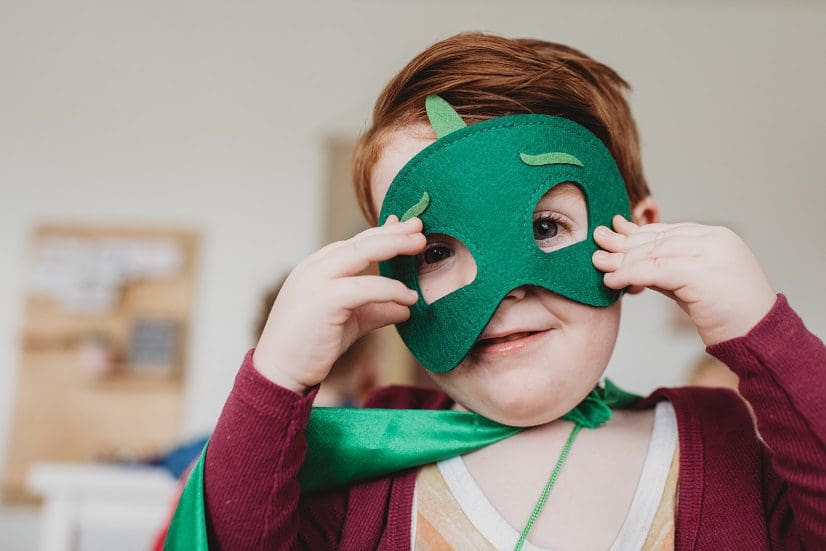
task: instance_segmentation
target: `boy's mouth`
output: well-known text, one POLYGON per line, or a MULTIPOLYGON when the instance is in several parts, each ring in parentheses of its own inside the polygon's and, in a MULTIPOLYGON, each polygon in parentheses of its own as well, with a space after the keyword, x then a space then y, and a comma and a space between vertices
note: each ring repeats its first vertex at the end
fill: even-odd
POLYGON ((552 330, 551 329, 536 331, 520 331, 498 336, 491 336, 477 340, 473 347, 473 351, 479 353, 504 353, 514 351, 525 347, 533 343, 552 330))
POLYGON ((479 340, 476 344, 492 344, 501 342, 505 342, 517 339, 536 333, 536 331, 526 331, 524 332, 520 332, 512 333, 502 337, 487 338, 479 340))

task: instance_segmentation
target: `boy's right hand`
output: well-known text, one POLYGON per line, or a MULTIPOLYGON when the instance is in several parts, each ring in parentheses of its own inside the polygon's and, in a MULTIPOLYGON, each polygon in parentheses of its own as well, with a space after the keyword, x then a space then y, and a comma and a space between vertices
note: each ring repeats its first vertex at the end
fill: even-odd
POLYGON ((279 292, 253 355, 253 365, 262 375, 283 387, 301 393, 326 378, 334 363, 358 338, 379 327, 408 320, 410 314, 409 307, 418 301, 418 293, 396 280, 378 275, 361 275, 373 263, 400 255, 418 254, 426 244, 421 218, 414 217, 400 224, 396 215, 390 215, 384 225, 367 229, 346 240, 331 243, 304 259, 291 271, 279 292))

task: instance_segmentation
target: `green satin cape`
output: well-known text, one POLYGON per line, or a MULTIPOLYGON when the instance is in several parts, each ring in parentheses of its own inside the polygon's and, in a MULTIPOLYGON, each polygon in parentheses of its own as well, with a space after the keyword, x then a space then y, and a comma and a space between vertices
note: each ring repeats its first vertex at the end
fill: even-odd
MULTIPOLYGON (((517 433, 523 429, 500 424, 475 413, 449 410, 416 410, 353 408, 313 408, 306 431, 308 450, 299 475, 302 494, 311 493, 351 484, 471 452, 517 433)), ((208 549, 203 491, 204 462, 208 441, 185 485, 165 539, 164 550, 193 550, 203 551, 208 549)), ((586 428, 598 428, 611 418, 611 408, 625 408, 641 397, 624 391, 607 379, 604 387, 597 387, 577 406, 562 417, 586 428)))

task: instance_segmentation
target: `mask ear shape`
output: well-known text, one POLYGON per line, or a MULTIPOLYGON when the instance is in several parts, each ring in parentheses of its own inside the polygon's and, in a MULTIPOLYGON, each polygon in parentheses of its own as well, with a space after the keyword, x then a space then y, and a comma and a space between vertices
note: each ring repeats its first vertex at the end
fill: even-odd
POLYGON ((426 97, 425 104, 427 115, 430 123, 438 139, 454 131, 464 128, 466 124, 448 102, 439 96, 430 94, 426 97))

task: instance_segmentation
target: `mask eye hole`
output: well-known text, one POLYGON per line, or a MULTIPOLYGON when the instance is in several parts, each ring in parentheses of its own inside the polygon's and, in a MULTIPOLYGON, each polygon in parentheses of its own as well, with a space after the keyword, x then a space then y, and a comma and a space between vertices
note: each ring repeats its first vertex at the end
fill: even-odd
POLYGON ((417 255, 416 261, 419 285, 424 301, 429 304, 473 282, 477 274, 477 265, 471 252, 460 240, 450 235, 439 233, 434 233, 427 236, 427 244, 422 252, 417 255))
POLYGON ((588 224, 588 218, 587 205, 583 191, 578 184, 571 182, 563 182, 552 187, 538 200, 533 212, 531 228, 532 237, 537 247, 544 252, 552 252, 585 240, 587 236, 588 224))

